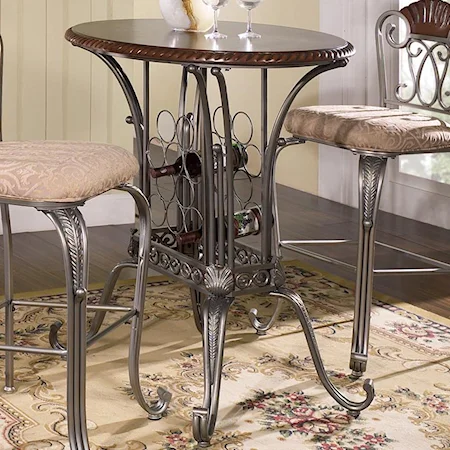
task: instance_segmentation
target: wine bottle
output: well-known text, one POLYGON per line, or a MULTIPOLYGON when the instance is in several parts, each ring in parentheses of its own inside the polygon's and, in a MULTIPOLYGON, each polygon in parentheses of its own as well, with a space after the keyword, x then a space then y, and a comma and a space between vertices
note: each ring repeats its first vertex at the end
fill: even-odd
MULTIPOLYGON (((246 236, 259 234, 261 230, 261 209, 258 205, 249 209, 236 212, 233 217, 234 235, 235 238, 240 238, 246 236)), ((201 240, 203 233, 203 226, 199 228, 199 229, 184 233, 180 233, 176 238, 178 242, 183 245, 195 243, 201 240)), ((227 227, 228 222, 225 218, 225 230, 227 227)), ((217 217, 216 219, 216 227, 217 225, 217 217)))
MULTIPOLYGON (((173 164, 164 166, 157 168, 149 168, 150 175, 154 178, 158 178, 167 176, 172 175, 177 175, 183 172, 183 158, 181 155, 173 164)), ((201 162, 200 158, 198 154, 193 152, 188 152, 184 158, 184 171, 192 178, 198 177, 201 173, 201 162)))
POLYGON ((247 153, 245 148, 241 143, 234 141, 233 140, 232 147, 232 161, 234 170, 238 170, 240 168, 244 167, 248 162, 248 153, 247 153))
MULTIPOLYGON (((149 168, 150 175, 154 178, 158 178, 171 175, 179 175, 183 170, 183 158, 180 156, 173 165, 168 165, 157 168, 149 168)), ((201 159, 197 153, 189 152, 185 158, 185 172, 192 178, 198 177, 201 173, 201 159)), ((237 142, 233 142, 232 147, 232 161, 233 169, 236 170, 246 165, 248 161, 248 155, 243 146, 237 142)))

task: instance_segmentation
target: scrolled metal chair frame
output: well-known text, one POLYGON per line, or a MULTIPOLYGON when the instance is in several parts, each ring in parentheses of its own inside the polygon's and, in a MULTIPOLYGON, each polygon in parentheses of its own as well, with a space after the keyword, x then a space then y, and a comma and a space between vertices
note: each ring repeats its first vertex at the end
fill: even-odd
MULTIPOLYGON (((367 151, 300 136, 279 140, 276 157, 287 146, 308 141, 334 146, 348 150, 359 156, 359 238, 357 242, 346 239, 328 239, 286 240, 282 238, 276 196, 276 184, 271 185, 274 194, 275 240, 278 244, 277 256, 281 257, 283 248, 329 263, 337 265, 356 272, 356 287, 354 321, 350 365, 353 378, 360 378, 366 370, 368 360, 370 319, 373 290, 373 276, 381 275, 450 274, 450 264, 409 251, 375 240, 375 227, 387 161, 402 155, 398 153, 386 153, 378 151, 367 151), (376 245, 400 252, 434 267, 414 268, 374 268, 374 257, 376 245), (343 243, 357 243, 358 247, 356 266, 310 250, 306 247, 313 245, 336 245, 343 243)), ((404 106, 416 110, 450 115, 450 105, 445 105, 444 98, 450 96, 450 90, 444 90, 444 82, 449 79, 448 72, 450 61, 450 39, 440 36, 416 34, 412 31, 411 24, 401 11, 386 11, 377 21, 375 33, 377 48, 381 106, 398 108, 404 106), (404 82, 397 82, 393 87, 387 70, 387 48, 406 51, 412 92, 408 97, 402 96, 402 90, 409 86, 404 82), (431 99, 427 101, 423 97, 421 89, 425 64, 430 61, 436 89, 431 99), (404 39, 400 40, 395 34, 399 27, 399 20, 404 24, 406 32, 404 39), (414 58, 422 58, 415 69, 414 58)), ((277 306, 273 317, 264 323, 257 321, 254 325, 263 332, 267 331, 274 322, 279 310, 277 306)), ((421 9, 436 0, 421 0, 421 9)), ((439 28, 439 21, 435 21, 435 27, 439 28)), ((450 152, 450 148, 441 150, 450 152)))
MULTIPOLYGON (((128 366, 130 384, 135 398, 151 419, 157 420, 163 416, 171 399, 171 394, 163 386, 157 389, 157 400, 151 403, 147 401, 141 387, 139 375, 139 361, 150 247, 151 223, 149 203, 145 195, 137 188, 129 184, 123 184, 115 188, 130 193, 134 200, 139 214, 139 224, 140 236, 136 258, 119 263, 113 270, 108 279, 99 305, 87 305, 88 267, 87 228, 79 208, 85 201, 69 203, 37 202, 0 198, 0 209, 3 232, 4 274, 5 289, 4 300, 0 305, 5 314, 5 343, 0 345, 0 351, 5 351, 5 379, 4 392, 11 394, 15 392, 14 371, 14 353, 44 354, 67 358, 67 411, 68 439, 71 450, 89 450, 86 416, 86 351, 89 346, 124 322, 131 321, 128 366), (9 205, 32 207, 46 215, 55 226, 61 242, 63 255, 67 297, 67 303, 34 301, 14 299, 12 262, 13 244, 9 205), (52 325, 49 336, 50 348, 14 345, 14 309, 18 306, 67 309, 67 346, 59 344, 57 334, 63 323, 58 322, 52 325), (134 299, 132 307, 118 306, 109 304, 110 297, 121 270, 126 267, 136 268, 136 283, 134 299), (124 313, 121 317, 100 331, 105 315, 109 311, 124 313), (86 316, 87 310, 96 311, 89 331, 87 331, 86 316)), ((0 141, 2 140, 1 129, 1 119, 3 76, 3 42, 0 35, 0 141)))

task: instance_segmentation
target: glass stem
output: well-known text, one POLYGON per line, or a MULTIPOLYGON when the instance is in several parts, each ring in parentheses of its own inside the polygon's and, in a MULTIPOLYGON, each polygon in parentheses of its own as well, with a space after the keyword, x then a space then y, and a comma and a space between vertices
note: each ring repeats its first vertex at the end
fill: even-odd
POLYGON ((218 33, 218 9, 214 9, 214 18, 213 33, 218 33))
POLYGON ((252 26, 251 13, 251 9, 248 9, 247 12, 248 12, 247 25, 247 33, 251 33, 252 31, 252 26))

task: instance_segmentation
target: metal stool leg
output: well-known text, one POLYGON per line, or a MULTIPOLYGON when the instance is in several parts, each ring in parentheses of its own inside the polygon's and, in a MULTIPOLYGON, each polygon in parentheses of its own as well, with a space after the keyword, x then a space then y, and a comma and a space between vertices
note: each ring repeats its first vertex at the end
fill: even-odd
MULTIPOLYGON (((12 260, 12 234, 10 220, 9 206, 5 204, 1 204, 1 212, 3 231, 4 255, 5 302, 5 344, 11 347, 14 343, 14 309, 12 304, 13 298, 13 283, 12 260)), ((14 382, 14 353, 8 351, 5 355, 5 381, 4 392, 11 393, 15 391, 14 382)))
POLYGON ((67 314, 68 335, 67 342, 67 416, 69 441, 71 450, 89 450, 86 421, 86 402, 85 398, 86 384, 86 306, 88 265, 87 246, 87 231, 82 215, 76 207, 67 209, 44 211, 54 224, 59 234, 62 244, 66 279, 68 303, 67 314))
POLYGON ((387 158, 361 155, 359 165, 359 206, 360 220, 357 269, 354 322, 350 366, 353 377, 358 378, 365 372, 367 364, 371 307, 372 302, 375 232, 375 225, 386 166, 387 158))

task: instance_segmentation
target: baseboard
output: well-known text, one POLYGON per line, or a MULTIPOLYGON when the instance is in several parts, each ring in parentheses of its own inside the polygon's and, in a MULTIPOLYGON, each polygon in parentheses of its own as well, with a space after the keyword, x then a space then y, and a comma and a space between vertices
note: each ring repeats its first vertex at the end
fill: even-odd
MULTIPOLYGON (((94 198, 90 200, 80 209, 82 212, 88 227, 120 224, 129 224, 134 223, 135 211, 134 202, 131 196, 124 192, 115 191, 94 198)), ((54 230, 54 226, 46 216, 33 208, 28 207, 10 206, 11 224, 13 233, 32 232, 50 230, 54 230)), ((2 234, 3 230, 0 222, 0 233, 2 234)))

